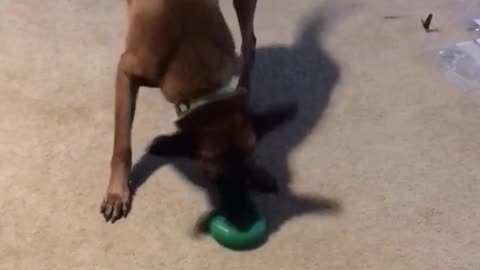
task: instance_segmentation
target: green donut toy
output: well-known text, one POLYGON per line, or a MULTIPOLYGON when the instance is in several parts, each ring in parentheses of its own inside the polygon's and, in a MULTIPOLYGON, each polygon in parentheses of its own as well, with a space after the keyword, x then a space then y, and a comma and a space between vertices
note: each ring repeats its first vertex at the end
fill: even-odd
POLYGON ((242 222, 242 226, 236 226, 219 211, 213 211, 210 215, 208 223, 209 232, 216 241, 223 246, 233 250, 243 250, 255 247, 262 242, 266 233, 267 226, 266 219, 253 209, 246 217, 244 215, 242 222))

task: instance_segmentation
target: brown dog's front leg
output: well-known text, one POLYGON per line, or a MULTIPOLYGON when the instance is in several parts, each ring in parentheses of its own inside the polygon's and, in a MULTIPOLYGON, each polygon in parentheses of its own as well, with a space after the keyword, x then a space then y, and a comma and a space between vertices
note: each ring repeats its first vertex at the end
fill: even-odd
POLYGON ((123 216, 126 216, 130 207, 131 194, 128 186, 128 180, 131 168, 131 131, 135 110, 136 99, 139 87, 130 74, 126 71, 124 57, 122 57, 117 69, 115 99, 115 124, 113 153, 111 163, 111 174, 106 195, 101 207, 101 212, 104 216, 106 220, 114 222, 123 216))
POLYGON ((241 32, 242 43, 241 47, 242 61, 242 65, 240 77, 239 82, 239 86, 250 90, 250 83, 251 71, 254 63, 256 44, 256 38, 254 30, 254 17, 256 8, 257 0, 234 0, 234 6, 237 16, 241 32))

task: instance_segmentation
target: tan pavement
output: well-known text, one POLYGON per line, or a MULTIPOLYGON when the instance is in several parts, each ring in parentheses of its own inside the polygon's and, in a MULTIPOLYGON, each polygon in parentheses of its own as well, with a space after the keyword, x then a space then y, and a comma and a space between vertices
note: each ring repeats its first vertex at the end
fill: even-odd
MULTIPOLYGON (((156 89, 143 89, 140 95, 133 142, 135 160, 142 160, 135 168, 135 180, 145 182, 138 190, 130 216, 112 225, 104 222, 98 209, 107 183, 112 142, 114 69, 123 46, 126 1, 102 0, 0 0, 0 182, 0 270, 94 269, 137 270, 149 269, 276 270, 349 270, 353 269, 404 270, 480 270, 480 91, 465 92, 445 79, 432 58, 442 45, 465 40, 467 36, 455 20, 459 14, 480 1, 455 0, 389 1, 259 0, 256 24, 258 47, 253 94, 254 108, 259 111, 285 104, 298 106, 293 120, 273 130, 258 148, 257 159, 283 183, 280 196, 263 196, 257 199, 272 228, 269 240, 260 248, 247 252, 232 252, 221 247, 208 237, 193 238, 191 234, 194 223, 208 207, 204 192, 185 179, 190 176, 187 165, 142 157, 144 149, 155 135, 172 131, 175 112, 156 89), (434 24, 441 32, 426 34, 420 26, 420 18, 434 12, 434 24), (384 16, 401 16, 385 20, 384 16)), ((238 29, 230 0, 222 0, 222 7, 238 42, 238 29)))

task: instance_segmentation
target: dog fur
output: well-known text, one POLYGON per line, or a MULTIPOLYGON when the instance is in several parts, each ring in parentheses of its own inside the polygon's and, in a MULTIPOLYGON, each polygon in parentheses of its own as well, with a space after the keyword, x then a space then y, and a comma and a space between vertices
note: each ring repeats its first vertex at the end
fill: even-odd
MULTIPOLYGON (((128 213, 131 201, 131 192, 128 182, 132 163, 131 132, 135 111, 137 93, 141 86, 159 87, 166 99, 174 105, 210 94, 230 80, 234 74, 238 59, 235 53, 235 46, 232 36, 219 7, 218 0, 128 0, 128 28, 125 51, 121 56, 117 67, 115 97, 115 124, 113 152, 111 162, 111 173, 101 211, 107 221, 115 221, 128 213)), ((240 79, 234 96, 201 107, 176 122, 179 132, 175 137, 189 153, 189 157, 197 161, 206 178, 210 180, 224 196, 241 200, 248 188, 247 173, 250 162, 250 157, 256 142, 256 136, 247 111, 251 69, 254 62, 254 53, 256 42, 253 26, 256 0, 234 0, 234 5, 237 15, 242 37, 240 79)), ((151 151, 159 154, 170 151, 154 143, 151 151)))

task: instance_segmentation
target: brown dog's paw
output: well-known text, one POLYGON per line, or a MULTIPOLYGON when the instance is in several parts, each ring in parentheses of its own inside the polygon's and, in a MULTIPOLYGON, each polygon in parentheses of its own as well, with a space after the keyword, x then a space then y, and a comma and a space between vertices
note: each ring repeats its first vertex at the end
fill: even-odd
POLYGON ((126 217, 130 209, 131 196, 129 191, 121 193, 108 193, 104 199, 100 208, 100 211, 103 215, 106 221, 107 222, 111 221, 113 223, 122 217, 126 217))

